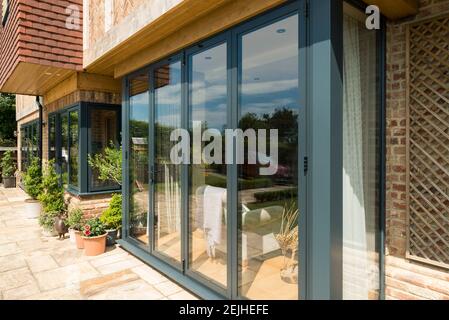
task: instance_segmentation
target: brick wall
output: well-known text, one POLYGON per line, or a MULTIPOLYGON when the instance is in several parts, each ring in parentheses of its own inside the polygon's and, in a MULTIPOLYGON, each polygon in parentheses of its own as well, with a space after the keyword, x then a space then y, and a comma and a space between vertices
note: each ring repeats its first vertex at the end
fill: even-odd
POLYGON ((406 32, 405 23, 439 14, 445 12, 449 13, 449 0, 420 0, 420 10, 417 16, 403 21, 388 23, 387 30, 387 154, 386 207, 386 233, 387 249, 386 282, 387 286, 386 290, 387 298, 392 299, 449 299, 449 270, 440 269, 427 265, 406 260, 407 209, 406 194, 406 32))

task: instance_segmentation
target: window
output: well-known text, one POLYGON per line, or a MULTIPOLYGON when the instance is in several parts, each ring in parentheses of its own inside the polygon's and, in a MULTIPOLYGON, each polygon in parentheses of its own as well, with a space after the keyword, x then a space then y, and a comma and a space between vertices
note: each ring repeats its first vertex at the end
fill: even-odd
MULTIPOLYGON (((94 157, 95 155, 104 154, 106 147, 112 147, 118 149, 120 148, 119 128, 120 128, 119 110, 115 108, 108 109, 92 108, 89 110, 90 136, 88 154, 94 157)), ((91 191, 107 190, 110 189, 115 190, 121 187, 114 181, 104 181, 99 179, 99 173, 96 169, 90 168, 91 172, 89 175, 89 185, 91 191)))
POLYGON ((21 171, 25 172, 30 164, 33 158, 39 156, 39 124, 38 120, 36 120, 25 124, 21 126, 20 132, 21 138, 21 171))
POLYGON ((48 159, 51 160, 56 160, 56 125, 57 119, 56 121, 57 115, 55 114, 49 116, 48 127, 48 159))
POLYGON ((69 113, 69 119, 70 123, 69 128, 69 160, 69 182, 70 186, 76 189, 79 189, 79 165, 80 161, 79 152, 79 110, 74 110, 69 113))
POLYGON ((88 155, 94 156, 105 152, 105 148, 109 146, 120 149, 120 111, 118 106, 114 105, 107 105, 91 103, 81 103, 49 115, 48 122, 48 155, 49 159, 55 159, 55 164, 56 170, 60 175, 62 185, 68 190, 76 194, 83 194, 95 192, 108 192, 121 190, 121 186, 112 181, 100 181, 98 172, 90 167, 88 163, 88 155))
MULTIPOLYGON (((211 208, 207 195, 214 191, 224 198, 219 207, 222 217, 226 217, 227 207, 227 166, 223 164, 208 165, 204 164, 192 164, 189 173, 189 233, 191 246, 190 251, 190 257, 191 269, 223 288, 227 288, 227 228, 226 219, 220 219, 218 243, 214 256, 204 244, 204 237, 210 237, 210 233, 204 231, 204 222, 211 208)), ((190 120, 189 127, 191 134, 194 130, 200 130, 202 136, 207 129, 214 129, 223 134, 227 124, 227 63, 227 43, 222 43, 195 53, 190 58, 189 63, 191 64, 189 84, 190 88, 189 105, 190 120)), ((225 154, 226 148, 222 148, 221 157, 225 154)))
POLYGON ((134 76, 129 79, 129 120, 128 124, 129 130, 129 164, 128 168, 129 182, 129 213, 128 217, 129 235, 136 240, 149 245, 148 213, 149 211, 149 161, 148 163, 149 148, 148 144, 149 138, 149 109, 148 105, 149 97, 149 78, 147 73, 143 72, 134 76))

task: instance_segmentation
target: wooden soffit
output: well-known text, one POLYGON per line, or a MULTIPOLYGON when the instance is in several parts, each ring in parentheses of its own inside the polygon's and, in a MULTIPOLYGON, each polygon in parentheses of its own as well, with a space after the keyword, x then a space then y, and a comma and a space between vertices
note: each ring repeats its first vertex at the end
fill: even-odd
POLYGON ((403 18, 409 16, 417 14, 419 6, 418 5, 418 0, 362 0, 366 3, 370 5, 377 5, 380 9, 382 14, 391 20, 395 20, 403 18))
POLYGON ((269 9, 286 2, 286 0, 259 0, 255 1, 229 0, 184 0, 182 4, 173 9, 126 40, 89 65, 85 66, 86 72, 110 75, 118 78, 175 52, 192 44, 215 34, 269 9))
POLYGON ((1 92, 26 95, 42 95, 71 74, 76 72, 72 70, 43 65, 24 62, 19 62, 14 68, 5 83, 0 89, 1 92))

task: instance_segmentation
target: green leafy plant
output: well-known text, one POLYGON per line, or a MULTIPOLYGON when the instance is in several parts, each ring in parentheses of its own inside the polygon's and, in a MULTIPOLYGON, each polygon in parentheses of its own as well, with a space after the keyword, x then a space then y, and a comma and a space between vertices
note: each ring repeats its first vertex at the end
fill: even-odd
POLYGON ((59 216, 61 214, 58 212, 42 212, 39 217, 38 221, 40 226, 45 230, 50 232, 54 230, 54 226, 55 218, 59 216))
POLYGON ((101 222, 99 218, 94 218, 87 221, 83 228, 83 236, 86 237, 94 237, 103 235, 107 232, 106 231, 104 224, 101 222))
POLYGON ((43 187, 42 186, 42 170, 39 158, 34 157, 31 162, 30 166, 28 167, 23 180, 26 192, 35 200, 42 192, 43 187))
POLYGON ((54 160, 50 160, 47 165, 42 179, 42 193, 38 196, 38 200, 41 201, 45 213, 56 212, 62 214, 65 210, 64 196, 64 192, 63 188, 59 185, 59 178, 54 168, 54 160))
POLYGON ((2 175, 3 177, 8 178, 13 177, 16 170, 16 167, 13 159, 12 152, 13 151, 6 151, 4 154, 0 163, 0 166, 2 170, 2 175))
POLYGON ((72 210, 68 213, 67 223, 69 227, 70 228, 78 231, 82 230, 85 223, 84 219, 84 215, 81 209, 77 208, 72 210))
POLYGON ((103 181, 112 181, 120 185, 122 184, 122 172, 121 168, 122 162, 122 148, 117 148, 112 141, 110 145, 104 149, 102 153, 95 154, 94 156, 90 155, 88 156, 88 160, 89 164, 93 169, 98 171, 98 178, 103 181))
POLYGON ((109 204, 109 207, 103 213, 100 218, 101 222, 109 229, 117 229, 121 227, 122 219, 122 195, 120 194, 114 194, 109 204))

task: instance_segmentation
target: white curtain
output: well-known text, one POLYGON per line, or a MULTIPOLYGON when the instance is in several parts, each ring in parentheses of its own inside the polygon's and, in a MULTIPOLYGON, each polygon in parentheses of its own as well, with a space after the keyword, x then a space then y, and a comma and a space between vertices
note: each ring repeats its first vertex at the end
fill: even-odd
POLYGON ((369 278, 367 244, 366 213, 364 190, 363 132, 362 111, 361 58, 360 54, 359 21, 349 16, 344 16, 344 99, 343 122, 343 226, 343 299, 368 299, 369 291, 369 278))

